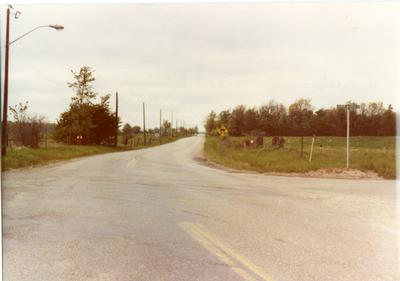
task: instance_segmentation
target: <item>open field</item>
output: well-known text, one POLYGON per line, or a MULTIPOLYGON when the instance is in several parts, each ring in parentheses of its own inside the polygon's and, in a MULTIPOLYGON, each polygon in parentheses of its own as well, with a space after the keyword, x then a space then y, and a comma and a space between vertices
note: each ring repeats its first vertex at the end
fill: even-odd
MULTIPOLYGON (((68 160, 74 158, 98 154, 121 151, 128 150, 134 150, 159 145, 159 141, 152 136, 147 139, 147 144, 143 145, 143 138, 141 135, 133 137, 128 143, 128 145, 124 145, 119 142, 118 147, 111 146, 89 145, 68 145, 62 144, 49 140, 46 146, 36 149, 21 147, 19 148, 14 146, 13 148, 9 150, 6 156, 2 158, 2 169, 5 170, 42 165, 57 161, 68 160)), ((162 144, 177 140, 182 137, 169 137, 162 137, 162 144)))
MULTIPOLYGON (((346 162, 346 137, 318 137, 315 139, 313 156, 311 164, 308 161, 312 137, 304 137, 304 153, 303 158, 300 158, 300 137, 285 137, 285 144, 283 149, 276 149, 271 146, 271 137, 264 138, 264 148, 247 148, 239 147, 246 137, 229 137, 229 140, 224 144, 219 138, 207 136, 204 148, 205 156, 210 160, 223 165, 237 169, 252 170, 262 172, 285 172, 289 173, 293 172, 300 173, 321 169, 340 168, 345 168, 346 162)), ((350 137, 350 168, 366 171, 370 170, 385 178, 391 179, 395 178, 396 170, 395 144, 396 140, 395 137, 350 137)))

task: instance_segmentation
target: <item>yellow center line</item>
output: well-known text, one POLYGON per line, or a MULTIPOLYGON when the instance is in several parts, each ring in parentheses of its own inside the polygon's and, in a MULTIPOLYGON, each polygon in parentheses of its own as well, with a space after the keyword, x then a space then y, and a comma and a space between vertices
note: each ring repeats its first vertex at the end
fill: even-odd
POLYGON ((126 166, 128 168, 133 168, 137 162, 137 160, 138 159, 134 158, 128 162, 126 166))
POLYGON ((183 223, 179 225, 195 240, 205 248, 211 253, 213 254, 232 269, 235 272, 245 280, 248 281, 257 281, 254 278, 241 268, 237 267, 233 261, 225 254, 217 248, 214 246, 197 232, 193 229, 193 225, 183 223))
POLYGON ((219 238, 208 231, 205 227, 200 224, 196 224, 198 231, 200 232, 207 238, 229 255, 233 257, 249 269, 255 273, 259 276, 265 281, 274 281, 274 279, 268 275, 260 268, 254 264, 248 259, 230 247, 219 238))
MULTIPOLYGON (((184 229, 196 240, 205 247, 212 253, 218 257, 224 262, 233 268, 232 269, 236 268, 239 269, 238 267, 233 267, 236 263, 232 262, 232 258, 240 263, 248 270, 259 276, 263 281, 274 281, 271 277, 264 272, 259 267, 254 264, 248 259, 230 247, 224 242, 219 238, 208 231, 205 227, 200 224, 188 223, 181 223, 180 226, 184 229), (224 255, 228 260, 229 258, 229 263, 223 260, 217 255, 217 250, 219 255, 224 255), (205 241, 214 248, 211 250, 206 247, 204 241, 205 241), (202 242, 199 241, 199 236, 201 240, 202 238, 202 242)), ((249 281, 255 279, 246 272, 242 270, 242 273, 240 273, 235 270, 240 276, 249 281), (244 272, 246 276, 243 275, 244 272)))

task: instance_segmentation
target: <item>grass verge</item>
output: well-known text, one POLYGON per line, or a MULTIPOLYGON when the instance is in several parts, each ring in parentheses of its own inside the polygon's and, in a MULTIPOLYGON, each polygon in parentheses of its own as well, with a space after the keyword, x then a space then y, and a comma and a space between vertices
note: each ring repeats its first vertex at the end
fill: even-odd
MULTIPOLYGON (((346 137, 317 137, 315 141, 312 162, 308 162, 312 137, 304 137, 304 153, 303 158, 300 158, 300 137, 285 137, 285 146, 281 149, 276 149, 271 146, 271 138, 264 138, 265 147, 261 148, 244 148, 239 145, 244 141, 245 137, 230 137, 227 141, 223 142, 217 137, 207 136, 204 148, 205 156, 210 160, 225 166, 238 169, 264 172, 303 173, 320 169, 345 168, 346 162, 346 137)), ((387 179, 394 179, 396 174, 395 137, 351 137, 350 142, 350 168, 356 169, 364 171, 370 170, 374 171, 379 175, 387 179)))
MULTIPOLYGON (((62 161, 85 156, 114 152, 133 150, 141 149, 159 145, 159 143, 154 141, 147 145, 139 144, 135 146, 125 146, 121 145, 117 147, 110 146, 74 145, 68 145, 58 144, 47 147, 39 148, 38 149, 26 148, 13 149, 9 150, 6 156, 2 158, 2 169, 7 170, 28 167, 33 167, 48 164, 52 162, 62 161)), ((176 137, 164 137, 162 140, 163 144, 171 142, 180 138, 176 137)))

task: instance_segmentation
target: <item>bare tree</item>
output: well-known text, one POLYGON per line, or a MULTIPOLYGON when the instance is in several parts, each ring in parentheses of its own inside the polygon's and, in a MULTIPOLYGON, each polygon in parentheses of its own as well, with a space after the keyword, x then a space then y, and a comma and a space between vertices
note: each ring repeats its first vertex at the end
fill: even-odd
POLYGON ((310 122, 313 116, 313 112, 311 104, 309 99, 301 98, 289 106, 289 119, 291 120, 295 130, 297 134, 301 136, 301 150, 300 155, 302 158, 303 154, 304 140, 304 135, 307 134, 310 127, 310 122))
POLYGON ((38 148, 41 140, 43 136, 45 129, 45 117, 37 115, 38 114, 29 115, 28 110, 28 102, 20 103, 12 107, 9 107, 10 112, 14 120, 14 123, 12 135, 13 135, 15 140, 22 146, 28 146, 34 148, 38 148))

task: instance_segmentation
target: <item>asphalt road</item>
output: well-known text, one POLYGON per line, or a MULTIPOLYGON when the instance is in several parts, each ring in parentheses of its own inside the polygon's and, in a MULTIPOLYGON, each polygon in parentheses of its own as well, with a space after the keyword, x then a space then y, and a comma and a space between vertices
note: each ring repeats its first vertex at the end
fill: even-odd
POLYGON ((208 167, 193 159, 201 152, 203 137, 192 137, 162 146, 136 151, 100 155, 39 168, 7 172, 3 174, 4 281, 108 280, 112 281, 199 280, 235 280, 361 281, 400 280, 398 248, 399 229, 397 223, 395 182, 379 180, 344 180, 283 177, 228 172, 208 167))

